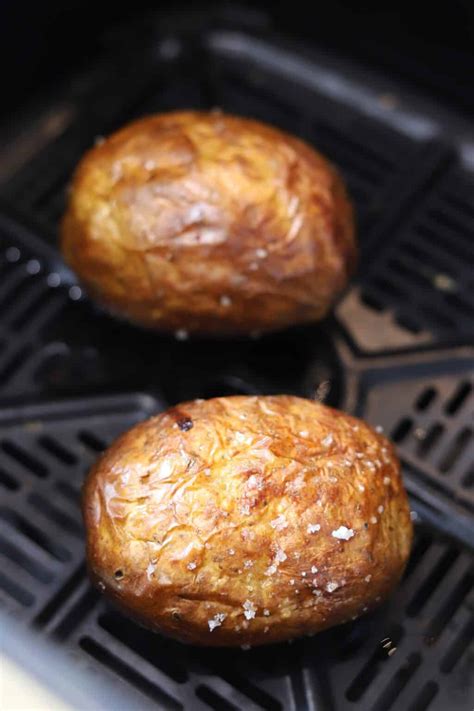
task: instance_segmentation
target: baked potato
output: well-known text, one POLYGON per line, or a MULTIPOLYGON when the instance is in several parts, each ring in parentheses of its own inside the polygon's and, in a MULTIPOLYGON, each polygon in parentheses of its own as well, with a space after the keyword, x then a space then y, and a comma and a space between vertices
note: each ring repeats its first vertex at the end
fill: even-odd
POLYGON ((275 330, 294 324, 321 319, 345 285, 354 267, 356 252, 352 211, 341 179, 327 160, 305 143, 277 129, 252 120, 217 113, 188 111, 152 116, 133 122, 87 152, 75 172, 61 231, 63 256, 85 285, 90 295, 112 312, 145 327, 177 332, 181 338, 192 332, 208 334, 244 334, 275 330))
POLYGON ((365 613, 387 597, 401 576, 410 551, 412 528, 409 507, 393 445, 363 422, 315 402, 291 396, 236 396, 188 402, 139 424, 119 438, 97 462, 86 480, 83 497, 89 571, 95 584, 140 624, 185 642, 210 646, 260 645, 314 633, 365 613))

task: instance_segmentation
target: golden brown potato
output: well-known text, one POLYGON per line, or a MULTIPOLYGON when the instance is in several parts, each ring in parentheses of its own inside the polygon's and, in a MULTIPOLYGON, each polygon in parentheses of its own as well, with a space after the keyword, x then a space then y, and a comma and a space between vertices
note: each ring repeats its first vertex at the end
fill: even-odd
POLYGON ((87 555, 92 580, 139 623, 183 641, 201 645, 258 645, 310 634, 359 616, 386 598, 401 576, 410 551, 412 529, 407 498, 400 475, 400 467, 392 445, 363 422, 312 401, 290 396, 238 396, 188 402, 138 425, 118 439, 93 468, 85 485, 83 507, 87 533, 87 555))
POLYGON ((322 318, 346 283, 356 261, 352 211, 343 184, 332 166, 307 144, 272 127, 251 120, 214 113, 180 112, 148 117, 132 123, 89 151, 75 172, 69 202, 62 226, 62 248, 66 260, 82 279, 90 294, 110 310, 146 327, 176 331, 231 334, 273 330, 322 318))

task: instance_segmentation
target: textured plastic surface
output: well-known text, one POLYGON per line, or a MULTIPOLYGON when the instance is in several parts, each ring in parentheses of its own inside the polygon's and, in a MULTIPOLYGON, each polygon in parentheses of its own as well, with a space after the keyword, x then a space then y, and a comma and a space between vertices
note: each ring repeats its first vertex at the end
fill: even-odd
POLYGON ((107 56, 92 73, 71 82, 72 90, 56 100, 72 107, 66 127, 3 186, 0 219, 0 599, 8 611, 52 637, 99 673, 104 672, 133 694, 136 707, 244 709, 447 709, 470 709, 472 696, 474 575, 472 571, 474 460, 472 431, 474 306, 472 231, 474 226, 473 176, 435 112, 411 114, 401 97, 386 94, 383 83, 354 76, 351 69, 293 50, 289 44, 215 29, 208 32, 153 36, 148 45, 107 56), (189 398, 243 392, 287 392, 320 397, 384 427, 398 444, 413 505, 422 520, 405 580, 388 605, 372 616, 323 635, 279 647, 246 652, 196 651, 147 633, 110 610, 86 582, 78 501, 81 480, 99 450, 121 431, 165 405, 189 398), (342 169, 356 202, 362 255, 360 275, 326 323, 254 340, 179 342, 113 321, 90 304, 54 250, 55 230, 71 168, 94 137, 148 111, 211 105, 270 121, 315 143, 342 169), (144 392, 148 395, 119 395, 124 392, 144 392))

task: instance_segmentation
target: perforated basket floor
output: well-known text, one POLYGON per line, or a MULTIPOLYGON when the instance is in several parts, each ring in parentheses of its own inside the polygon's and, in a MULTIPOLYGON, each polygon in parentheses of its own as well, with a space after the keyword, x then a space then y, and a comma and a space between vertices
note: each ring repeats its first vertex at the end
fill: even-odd
POLYGON ((56 641, 80 663, 109 676, 130 693, 131 708, 163 708, 370 710, 471 709, 474 692, 474 601, 473 592, 474 458, 472 429, 474 333, 474 173, 461 156, 466 147, 452 138, 459 133, 431 108, 411 110, 407 96, 388 94, 384 82, 271 37, 215 27, 197 31, 150 32, 140 46, 121 40, 119 53, 113 45, 90 71, 73 79, 37 110, 37 125, 52 115, 63 117, 61 125, 1 187, 0 247, 0 600, 6 611, 56 641), (398 445, 417 523, 416 541, 404 582, 384 609, 345 627, 288 645, 248 651, 205 651, 184 647, 138 628, 100 600, 86 580, 78 499, 83 476, 102 447, 135 422, 179 400, 240 392, 286 392, 319 397, 384 427, 398 445), (94 307, 59 259, 54 240, 71 169, 94 137, 139 114, 174 107, 214 107, 263 118, 297 134, 323 149, 343 171, 357 207, 362 255, 360 274, 326 323, 257 339, 215 343, 206 339, 183 342, 137 330, 109 318, 94 307))

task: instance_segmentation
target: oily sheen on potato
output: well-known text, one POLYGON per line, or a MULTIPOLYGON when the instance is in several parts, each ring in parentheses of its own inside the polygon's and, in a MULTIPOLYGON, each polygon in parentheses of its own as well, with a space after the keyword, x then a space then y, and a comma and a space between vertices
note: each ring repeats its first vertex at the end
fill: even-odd
POLYGON ((356 253, 352 211, 342 180, 327 160, 305 143, 275 128, 253 120, 216 113, 187 111, 152 116, 133 122, 88 151, 74 174, 67 210, 62 225, 63 256, 84 283, 90 295, 110 311, 142 326, 181 333, 236 334, 275 330, 294 324, 322 319, 346 284, 354 266, 356 253))
POLYGON ((111 446, 90 472, 84 488, 83 509, 87 534, 87 555, 90 574, 96 585, 125 611, 143 625, 191 644, 216 646, 259 645, 311 634, 361 615, 387 597, 401 576, 411 548, 412 530, 408 504, 395 451, 389 441, 361 421, 312 401, 290 396, 237 396, 187 402, 134 427, 111 446))

